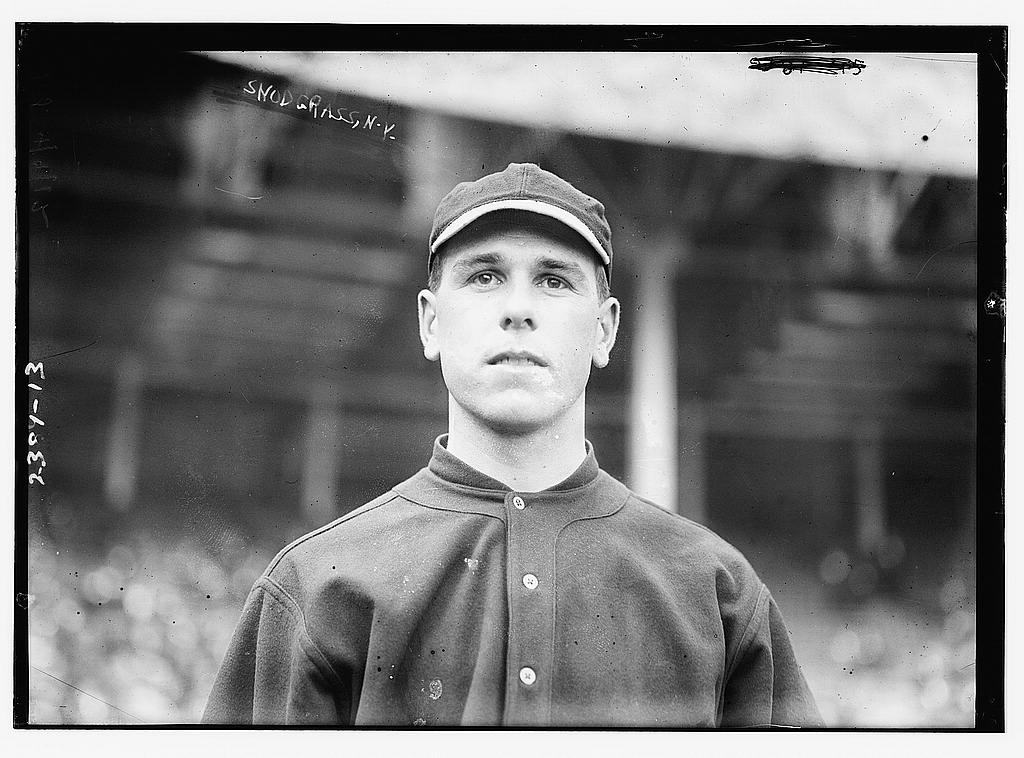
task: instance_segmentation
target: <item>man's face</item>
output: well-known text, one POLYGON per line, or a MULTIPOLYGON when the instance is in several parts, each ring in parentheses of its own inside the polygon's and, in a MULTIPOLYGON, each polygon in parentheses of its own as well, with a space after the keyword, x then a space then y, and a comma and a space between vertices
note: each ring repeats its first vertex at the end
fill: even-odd
POLYGON ((618 326, 619 306, 615 298, 597 299, 597 258, 572 238, 573 231, 562 232, 548 224, 514 226, 476 223, 451 240, 444 254, 442 275, 435 293, 425 289, 419 296, 420 332, 426 358, 439 361, 452 400, 461 410, 496 431, 512 434, 532 432, 548 426, 576 405, 582 406, 591 366, 606 366, 618 326))

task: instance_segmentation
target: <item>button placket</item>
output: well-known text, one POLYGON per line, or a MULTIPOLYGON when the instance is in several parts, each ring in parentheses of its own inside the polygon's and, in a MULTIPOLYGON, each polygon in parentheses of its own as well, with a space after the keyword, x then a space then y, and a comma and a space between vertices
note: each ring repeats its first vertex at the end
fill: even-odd
POLYGON ((549 722, 553 667, 554 601, 553 560, 554 539, 567 520, 564 510, 543 505, 543 495, 509 493, 506 497, 508 540, 507 572, 510 607, 509 643, 507 650, 507 677, 505 723, 511 725, 543 725, 549 722))

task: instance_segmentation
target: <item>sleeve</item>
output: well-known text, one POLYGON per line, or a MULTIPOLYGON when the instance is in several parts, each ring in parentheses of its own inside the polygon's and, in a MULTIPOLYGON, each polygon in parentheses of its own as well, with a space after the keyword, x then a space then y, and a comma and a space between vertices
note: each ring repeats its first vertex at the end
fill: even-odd
POLYGON ((344 687, 342 680, 307 634, 301 610, 288 595, 265 576, 254 587, 247 600, 216 678, 202 719, 203 723, 240 725, 269 724, 333 725, 349 723, 349 688, 344 687))
POLYGON ((788 630, 778 607, 767 588, 762 586, 754 612, 741 641, 736 660, 727 674, 724 689, 721 727, 800 727, 821 728, 825 726, 811 692, 796 660, 788 630))

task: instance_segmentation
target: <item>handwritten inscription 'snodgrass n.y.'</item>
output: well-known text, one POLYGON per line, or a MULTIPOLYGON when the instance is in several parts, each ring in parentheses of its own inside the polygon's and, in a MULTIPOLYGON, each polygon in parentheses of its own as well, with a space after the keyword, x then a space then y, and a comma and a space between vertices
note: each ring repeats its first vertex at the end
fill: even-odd
POLYGON ((377 133, 384 140, 395 140, 396 136, 392 133, 396 125, 374 114, 368 114, 336 104, 333 100, 328 102, 319 94, 302 93, 297 95, 287 88, 281 88, 276 85, 256 79, 248 80, 241 92, 261 104, 270 104, 281 108, 306 112, 310 118, 317 120, 322 119, 344 123, 350 128, 377 133))

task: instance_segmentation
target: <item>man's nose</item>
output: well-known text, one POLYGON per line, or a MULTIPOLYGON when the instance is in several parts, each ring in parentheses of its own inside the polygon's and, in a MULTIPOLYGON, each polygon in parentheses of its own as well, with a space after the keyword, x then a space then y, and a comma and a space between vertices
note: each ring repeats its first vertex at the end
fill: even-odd
POLYGON ((502 329, 533 329, 536 325, 536 318, 533 288, 527 283, 509 283, 506 289, 506 296, 502 302, 501 325, 502 329))

